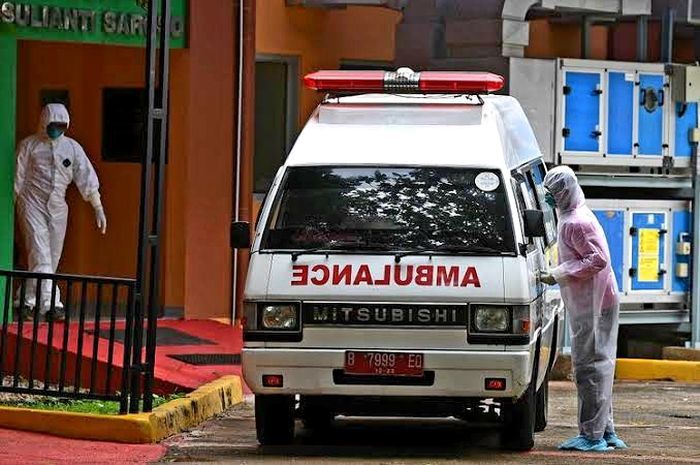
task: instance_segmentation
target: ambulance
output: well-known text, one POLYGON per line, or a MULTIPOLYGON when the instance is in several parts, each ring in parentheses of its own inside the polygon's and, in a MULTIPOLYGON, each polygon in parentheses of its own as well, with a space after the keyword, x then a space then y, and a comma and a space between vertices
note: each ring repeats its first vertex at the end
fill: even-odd
POLYGON ((456 72, 416 72, 403 68, 396 71, 319 71, 304 77, 305 85, 325 94, 272 183, 251 236, 248 223, 235 223, 232 228, 233 248, 251 248, 245 296, 243 375, 255 398, 257 438, 261 444, 284 444, 293 441, 297 418, 308 428, 327 429, 337 417, 447 417, 468 421, 493 421, 499 426, 504 447, 518 451, 533 448, 535 432, 545 429, 547 418, 547 380, 563 340, 563 309, 559 294, 540 283, 539 276, 556 257, 556 214, 544 201, 543 181, 546 170, 535 136, 519 103, 510 96, 490 95, 503 87, 503 77, 488 73, 456 72))

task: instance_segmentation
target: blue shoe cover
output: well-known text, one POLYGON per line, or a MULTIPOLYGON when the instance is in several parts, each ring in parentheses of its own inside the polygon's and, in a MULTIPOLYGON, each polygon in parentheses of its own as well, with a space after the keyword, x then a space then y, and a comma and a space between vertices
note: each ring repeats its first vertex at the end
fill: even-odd
POLYGON ((564 450, 591 451, 599 451, 599 452, 612 450, 612 448, 608 446, 607 442, 602 438, 598 440, 591 440, 582 436, 578 436, 562 443, 559 447, 559 449, 564 450))
POLYGON ((615 432, 610 433, 606 432, 603 438, 607 443, 607 445, 615 448, 616 449, 628 449, 629 447, 623 440, 619 438, 615 432))
POLYGON ((581 439, 585 439, 585 436, 581 435, 580 435, 573 437, 565 441, 558 446, 559 449, 564 450, 570 449, 573 445, 577 444, 581 439))

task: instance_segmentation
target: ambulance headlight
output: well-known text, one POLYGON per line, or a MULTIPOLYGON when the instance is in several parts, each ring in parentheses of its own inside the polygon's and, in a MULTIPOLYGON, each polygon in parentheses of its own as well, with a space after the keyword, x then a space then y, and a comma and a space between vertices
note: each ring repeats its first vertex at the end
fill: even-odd
POLYGON ((296 330, 299 326, 298 309, 296 305, 292 304, 267 304, 259 306, 260 315, 261 329, 278 330, 296 330))
POLYGON ((302 338, 301 302, 272 302, 244 301, 244 314, 242 320, 244 342, 300 342, 302 338))
POLYGON ((478 333, 506 333, 510 331, 511 325, 511 313, 509 307, 491 306, 475 306, 472 310, 472 322, 473 330, 478 333))

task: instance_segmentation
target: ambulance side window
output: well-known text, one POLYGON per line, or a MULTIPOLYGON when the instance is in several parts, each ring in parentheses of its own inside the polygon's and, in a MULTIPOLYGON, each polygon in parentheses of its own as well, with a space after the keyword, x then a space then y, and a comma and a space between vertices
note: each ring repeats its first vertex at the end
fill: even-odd
MULTIPOLYGON (((518 206, 521 227, 521 231, 524 231, 522 220, 522 216, 525 210, 532 208, 526 199, 528 195, 526 186, 526 182, 523 176, 518 173, 512 173, 514 182, 514 188, 516 199, 518 206)), ((534 245, 533 237, 527 238, 528 250, 531 250, 534 245)))
POLYGON ((534 189, 538 200, 539 208, 543 211, 544 215, 546 232, 545 245, 550 246, 556 242, 557 229, 556 222, 556 212, 550 205, 545 202, 544 178, 546 174, 546 168, 542 162, 539 162, 528 171, 527 175, 529 182, 534 189))
POLYGON ((528 175, 524 176, 521 175, 519 178, 522 192, 525 197, 526 205, 528 209, 538 209, 540 208, 537 196, 535 192, 534 187, 528 175))

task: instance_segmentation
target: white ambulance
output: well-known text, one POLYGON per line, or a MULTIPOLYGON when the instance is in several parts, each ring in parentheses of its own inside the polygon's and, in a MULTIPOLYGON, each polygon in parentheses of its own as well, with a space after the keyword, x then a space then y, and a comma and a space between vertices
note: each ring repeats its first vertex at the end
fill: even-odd
POLYGON ((386 416, 480 418, 487 412, 502 424, 503 446, 520 451, 533 447, 533 434, 546 426, 548 376, 562 342, 563 309, 558 295, 539 282, 539 272, 545 269, 555 247, 556 220, 554 211, 545 203, 542 184, 546 169, 529 123, 518 102, 511 97, 487 95, 502 88, 504 78, 488 73, 399 71, 320 71, 305 77, 306 86, 328 93, 305 127, 273 183, 260 214, 253 240, 249 245, 248 223, 234 223, 232 243, 237 248, 250 246, 251 258, 245 293, 243 371, 245 380, 254 393, 258 441, 266 445, 292 442, 296 417, 307 427, 324 428, 337 416, 386 416))

